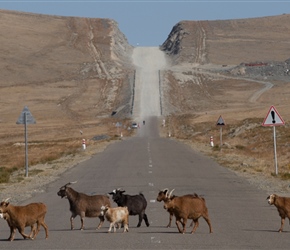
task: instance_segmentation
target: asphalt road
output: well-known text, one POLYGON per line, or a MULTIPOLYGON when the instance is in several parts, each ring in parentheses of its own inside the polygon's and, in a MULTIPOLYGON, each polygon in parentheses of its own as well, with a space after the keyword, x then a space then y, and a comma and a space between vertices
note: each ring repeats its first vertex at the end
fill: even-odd
MULTIPOLYGON (((0 249, 288 249, 290 242, 290 229, 288 223, 285 223, 285 232, 281 233, 276 232, 280 225, 280 218, 275 208, 268 205, 266 201, 267 194, 253 186, 230 171, 224 168, 205 156, 193 151, 187 146, 172 139, 158 137, 157 128, 158 120, 154 118, 148 118, 145 125, 141 125, 136 137, 125 139, 109 146, 106 150, 87 161, 79 164, 62 175, 59 180, 47 186, 46 191, 22 204, 38 201, 46 202, 48 209, 46 219, 49 229, 49 237, 46 241, 43 228, 35 240, 23 240, 21 236, 17 231, 15 241, 11 242, 6 241, 9 235, 7 223, 1 220, 0 227, 0 249), (70 230, 70 215, 68 201, 57 196, 57 192, 62 185, 75 180, 79 181, 72 186, 75 190, 89 194, 104 194, 118 187, 125 189, 127 194, 136 194, 142 191, 148 201, 147 214, 151 225, 147 228, 143 222, 140 228, 137 228, 137 216, 129 216, 129 232, 123 234, 121 230, 114 233, 106 233, 110 224, 106 221, 101 229, 96 230, 99 219, 89 218, 85 219, 85 230, 70 230), (203 196, 206 200, 213 229, 213 233, 209 235, 209 229, 205 221, 201 217, 200 225, 195 234, 190 234, 190 227, 184 235, 179 233, 173 220, 171 229, 166 227, 169 217, 168 213, 163 209, 163 204, 155 201, 158 191, 164 188, 175 189, 174 194, 179 195, 195 192, 203 196)), ((76 229, 80 227, 80 218, 76 217, 75 222, 76 229)))

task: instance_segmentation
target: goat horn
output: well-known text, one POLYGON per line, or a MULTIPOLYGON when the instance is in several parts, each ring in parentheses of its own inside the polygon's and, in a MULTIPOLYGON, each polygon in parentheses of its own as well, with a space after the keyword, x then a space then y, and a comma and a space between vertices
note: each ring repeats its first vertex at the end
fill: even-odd
POLYGON ((10 198, 6 198, 6 199, 2 201, 7 202, 9 202, 7 201, 11 199, 11 197, 8 197, 10 198))
POLYGON ((161 191, 164 192, 166 191, 167 193, 168 191, 170 189, 166 188, 161 191))
POLYGON ((64 187, 69 186, 69 185, 77 183, 77 181, 73 181, 75 182, 70 182, 64 185, 64 187))
POLYGON ((166 194, 165 192, 165 197, 168 198, 170 198, 170 195, 168 191, 170 190, 168 188, 166 194))
POLYGON ((175 189, 174 189, 169 193, 168 197, 170 198, 171 197, 173 192, 175 189))

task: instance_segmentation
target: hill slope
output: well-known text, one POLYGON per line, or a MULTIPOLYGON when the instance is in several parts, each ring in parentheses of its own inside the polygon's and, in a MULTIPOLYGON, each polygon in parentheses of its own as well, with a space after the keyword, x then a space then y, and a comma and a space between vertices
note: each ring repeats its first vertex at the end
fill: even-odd
POLYGON ((41 131, 33 131, 31 132, 41 134, 44 128, 51 137, 66 138, 72 128, 85 129, 87 123, 91 124, 97 117, 110 117, 111 113, 116 110, 128 113, 131 97, 133 73, 131 60, 132 48, 128 43, 125 37, 120 31, 115 21, 108 19, 97 19, 51 16, 5 11, 0 11, 0 33, 4 35, 0 36, 1 50, 0 57, 1 77, 0 81, 2 122, 0 134, 5 135, 5 140, 14 133, 10 130, 7 134, 7 129, 14 125, 24 106, 28 106, 35 118, 41 131))
POLYGON ((283 61, 289 58, 290 54, 290 48, 289 44, 290 34, 290 15, 283 15, 279 16, 275 16, 259 18, 226 20, 206 21, 182 21, 175 25, 165 42, 162 44, 161 49, 165 51, 173 57, 175 65, 185 62, 203 64, 209 63, 221 65, 236 65, 244 62, 267 61, 273 60, 276 61, 283 61))

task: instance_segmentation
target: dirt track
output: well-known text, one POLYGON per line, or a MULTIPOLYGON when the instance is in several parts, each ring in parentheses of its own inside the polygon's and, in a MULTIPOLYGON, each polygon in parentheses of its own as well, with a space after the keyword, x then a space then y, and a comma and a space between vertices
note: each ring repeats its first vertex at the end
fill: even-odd
POLYGON ((166 56, 164 52, 160 51, 158 47, 138 47, 134 49, 132 59, 133 57, 133 62, 136 66, 135 91, 135 95, 133 113, 134 120, 141 121, 149 116, 161 116, 160 97, 160 86, 159 71, 166 68, 166 56))

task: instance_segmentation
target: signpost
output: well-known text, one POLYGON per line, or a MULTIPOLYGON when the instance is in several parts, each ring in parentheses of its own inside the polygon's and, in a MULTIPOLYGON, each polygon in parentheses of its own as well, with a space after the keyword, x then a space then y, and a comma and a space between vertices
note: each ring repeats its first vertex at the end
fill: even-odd
POLYGON ((36 122, 27 106, 25 106, 18 119, 16 123, 17 124, 24 124, 25 132, 25 176, 28 177, 28 142, 27 129, 27 125, 30 124, 35 124, 36 122))
POLYGON ((276 134, 275 127, 277 126, 284 125, 285 123, 284 121, 277 111, 274 106, 271 106, 269 110, 267 115, 264 120, 262 126, 272 126, 273 128, 273 133, 274 147, 274 151, 275 169, 275 174, 278 175, 278 166, 277 161, 276 144, 276 134))
MULTIPOLYGON (((118 136, 120 132, 119 129, 121 126, 122 128, 122 123, 118 122, 114 125, 117 127, 117 132, 118 136)), ((121 132, 121 134, 122 134, 122 133, 121 132)), ((121 135, 121 137, 122 137, 122 136, 121 135)))
POLYGON ((224 120, 223 120, 222 116, 220 116, 216 124, 218 126, 220 126, 220 148, 222 145, 222 128, 225 124, 224 120))

